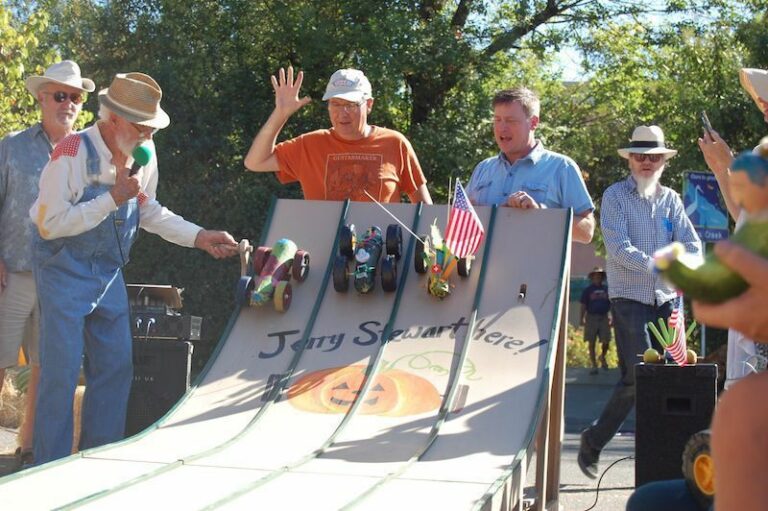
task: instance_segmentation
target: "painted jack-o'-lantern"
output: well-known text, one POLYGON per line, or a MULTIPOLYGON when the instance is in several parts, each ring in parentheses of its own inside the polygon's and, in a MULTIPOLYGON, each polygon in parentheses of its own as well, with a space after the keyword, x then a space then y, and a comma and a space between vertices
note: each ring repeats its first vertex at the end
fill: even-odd
MULTIPOLYGON (((396 369, 388 369, 376 375, 363 401, 358 408, 358 413, 387 416, 404 416, 426 412, 437 408, 441 401, 439 394, 431 382, 421 377, 396 369)), ((297 380, 289 389, 288 398, 296 408, 317 413, 345 413, 352 405, 362 386, 366 367, 362 364, 324 369, 310 373, 297 380)))

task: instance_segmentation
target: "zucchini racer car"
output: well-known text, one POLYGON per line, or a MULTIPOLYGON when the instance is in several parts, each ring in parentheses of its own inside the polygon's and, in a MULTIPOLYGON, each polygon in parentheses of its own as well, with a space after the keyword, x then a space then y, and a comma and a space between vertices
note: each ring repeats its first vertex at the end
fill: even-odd
POLYGON ((429 272, 427 287, 428 293, 440 299, 444 298, 450 294, 452 285, 448 280, 455 267, 460 277, 466 277, 470 275, 472 255, 462 258, 456 258, 445 244, 441 232, 434 222, 430 229, 430 234, 426 234, 416 240, 414 262, 416 273, 423 274, 429 272))
POLYGON ((253 249, 247 240, 241 240, 239 247, 241 258, 241 276, 236 289, 236 302, 242 305, 246 303, 251 306, 260 306, 272 300, 275 310, 279 312, 287 311, 290 306, 292 296, 291 277, 298 282, 303 282, 307 277, 309 272, 310 256, 308 252, 299 249, 293 241, 284 238, 279 240, 271 247, 259 246, 252 255, 253 249), (248 275, 249 266, 252 266, 253 276, 248 275))
POLYGON ((349 276, 348 267, 350 262, 355 263, 352 273, 355 289, 360 293, 369 293, 374 289, 377 270, 381 258, 381 273, 382 289, 387 292, 394 292, 397 287, 397 261, 401 258, 402 248, 402 232, 400 226, 396 224, 391 224, 387 227, 386 238, 382 237, 381 228, 372 225, 366 232, 362 239, 357 239, 354 224, 344 225, 340 234, 338 246, 338 253, 334 261, 332 274, 334 289, 338 292, 347 292, 349 285, 349 276), (386 255, 382 258, 382 250, 386 250, 386 255))

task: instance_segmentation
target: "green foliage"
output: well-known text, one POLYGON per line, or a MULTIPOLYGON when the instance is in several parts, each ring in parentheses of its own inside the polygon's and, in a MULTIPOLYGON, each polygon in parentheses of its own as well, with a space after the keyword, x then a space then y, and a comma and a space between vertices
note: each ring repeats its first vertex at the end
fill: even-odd
MULTIPOLYGON (((588 344, 583 338, 583 328, 577 328, 569 324, 568 327, 568 338, 566 350, 566 367, 591 367, 588 348, 588 344)), ((618 357, 616 349, 615 340, 612 339, 606 359, 609 368, 613 368, 618 366, 618 357)), ((596 356, 599 356, 601 352, 601 346, 598 341, 596 344, 596 356)))
MULTIPOLYGON (((301 197, 298 186, 281 186, 273 176, 244 172, 242 158, 275 104, 269 76, 290 63, 305 72, 303 92, 314 100, 290 120, 281 133, 280 140, 330 124, 321 98, 328 77, 339 67, 361 67, 373 82, 375 101, 371 122, 405 132, 415 147, 437 202, 446 199, 449 176, 467 179, 477 161, 496 153, 490 121, 490 97, 500 88, 526 84, 542 97, 542 123, 537 133, 549 148, 572 156, 581 166, 596 204, 607 186, 627 175, 627 163, 616 154, 639 123, 659 123, 680 155, 669 163, 663 182, 678 189, 682 171, 706 168, 696 145, 699 110, 706 109, 715 126, 736 150, 753 146, 766 129, 753 105, 738 85, 737 69, 744 65, 768 67, 764 50, 768 32, 764 2, 681 0, 665 3, 566 1, 433 2, 410 0, 355 1, 201 0, 41 0, 21 3, 15 10, 25 22, 0 20, 2 72, 16 72, 16 82, 3 76, 0 86, 13 83, 19 93, 16 100, 30 116, 35 108, 20 79, 33 64, 39 72, 52 60, 18 55, 13 62, 27 65, 26 71, 15 71, 5 61, 11 31, 29 25, 26 38, 38 37, 35 48, 75 59, 100 88, 107 86, 115 72, 139 70, 154 76, 164 89, 163 105, 171 117, 171 126, 156 136, 161 175, 158 196, 163 205, 206 227, 227 229, 236 237, 258 241, 271 197, 301 197), (554 69, 556 50, 567 44, 582 52, 586 73, 580 83, 563 83, 554 69)), ((136 245, 127 272, 127 281, 172 284, 185 288, 185 312, 205 316, 206 337, 217 339, 230 315, 238 272, 237 261, 215 261, 200 252, 176 247, 144 232, 136 245)), ((7 109, 9 94, 2 93, 0 117, 7 109)), ((87 106, 95 111, 96 100, 93 94, 87 106)))

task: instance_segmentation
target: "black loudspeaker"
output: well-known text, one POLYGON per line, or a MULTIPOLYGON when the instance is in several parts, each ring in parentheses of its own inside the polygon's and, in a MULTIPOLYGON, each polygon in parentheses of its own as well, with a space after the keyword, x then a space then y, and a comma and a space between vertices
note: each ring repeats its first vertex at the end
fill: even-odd
POLYGON ((717 366, 713 364, 698 364, 681 367, 670 364, 636 364, 635 369, 636 395, 635 480, 636 487, 651 481, 682 478, 682 454, 689 437, 698 431, 709 428, 717 397, 717 366))
POLYGON ((125 436, 130 436, 145 429, 167 413, 189 388, 190 380, 191 357, 193 348, 191 342, 167 340, 134 340, 133 345, 133 357, 134 375, 128 405, 125 432, 125 436))

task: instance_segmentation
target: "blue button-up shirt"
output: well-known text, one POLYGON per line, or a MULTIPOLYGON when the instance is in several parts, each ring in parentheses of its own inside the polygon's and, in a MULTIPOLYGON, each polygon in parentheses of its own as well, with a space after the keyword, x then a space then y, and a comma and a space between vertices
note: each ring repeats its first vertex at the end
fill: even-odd
POLYGON ((540 204, 550 208, 573 208, 574 213, 582 213, 594 210, 594 205, 590 197, 578 166, 571 158, 545 149, 539 140, 529 154, 511 164, 503 153, 480 162, 474 170, 466 189, 471 202, 475 205, 502 205, 513 192, 524 191, 540 204))
POLYGON ((659 305, 676 297, 676 292, 653 271, 650 264, 655 251, 675 241, 683 243, 687 252, 701 255, 702 249, 700 240, 691 222, 686 214, 679 194, 667 187, 659 186, 655 195, 650 198, 642 198, 637 191, 635 180, 631 177, 610 186, 604 193, 601 204, 601 226, 607 254, 607 263, 606 267, 611 298, 626 298, 650 305, 659 305))
POLYGON ((32 271, 32 241, 36 228, 29 216, 29 210, 38 195, 39 180, 43 169, 49 160, 53 145, 39 123, 23 131, 12 133, 0 140, 0 258, 5 263, 7 271, 13 272, 32 271))

